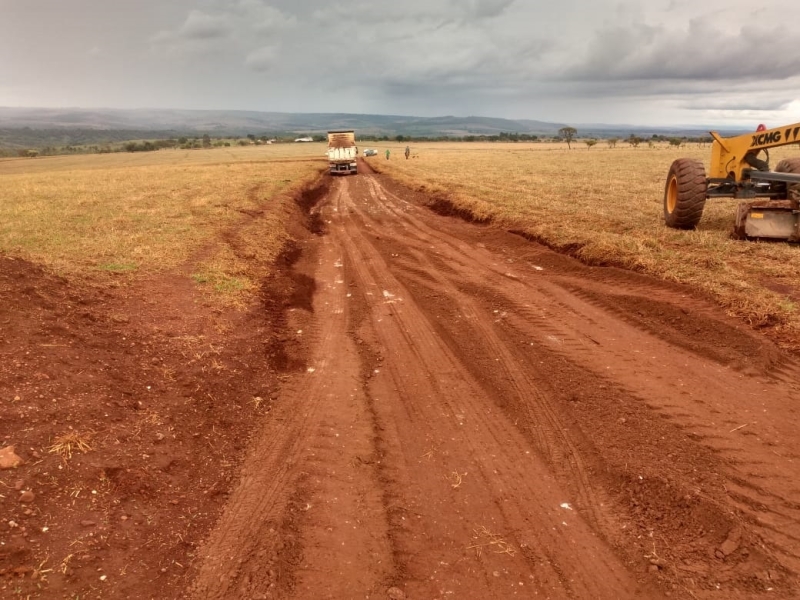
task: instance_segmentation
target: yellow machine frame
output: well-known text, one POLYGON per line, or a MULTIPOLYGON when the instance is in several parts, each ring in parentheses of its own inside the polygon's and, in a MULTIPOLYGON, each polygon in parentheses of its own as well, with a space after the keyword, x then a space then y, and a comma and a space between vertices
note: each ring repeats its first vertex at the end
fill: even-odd
POLYGON ((800 158, 783 159, 772 172, 767 162, 756 157, 761 150, 800 142, 800 123, 723 139, 717 132, 710 132, 713 139, 710 169, 708 177, 701 161, 688 158, 674 160, 667 177, 664 195, 664 215, 666 226, 677 229, 693 229, 700 223, 706 199, 733 198, 739 200, 733 235, 739 238, 784 240, 800 243, 800 158))
POLYGON ((709 175, 710 179, 733 179, 738 182, 744 179, 744 170, 753 168, 744 161, 746 154, 751 151, 758 151, 800 142, 800 123, 728 138, 723 138, 715 132, 709 132, 714 140, 712 144, 712 155, 709 175))

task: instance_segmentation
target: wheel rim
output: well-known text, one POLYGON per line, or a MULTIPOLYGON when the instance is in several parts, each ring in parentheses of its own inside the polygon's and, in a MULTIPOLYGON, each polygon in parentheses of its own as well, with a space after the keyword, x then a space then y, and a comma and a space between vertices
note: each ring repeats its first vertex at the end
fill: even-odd
POLYGON ((670 179, 667 191, 667 211, 671 214, 675 210, 677 203, 677 198, 678 194, 677 189, 677 178, 678 177, 674 176, 670 179))

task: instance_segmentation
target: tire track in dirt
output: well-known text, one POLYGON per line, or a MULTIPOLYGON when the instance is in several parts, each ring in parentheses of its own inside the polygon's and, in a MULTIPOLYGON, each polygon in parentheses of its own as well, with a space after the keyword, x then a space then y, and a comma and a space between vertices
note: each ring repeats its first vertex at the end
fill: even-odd
MULTIPOLYGON (((774 397, 784 396, 783 405, 788 406, 792 393, 780 389, 780 382, 756 381, 729 367, 690 355, 676 355, 669 345, 625 327, 614 330, 597 326, 582 332, 597 340, 603 340, 603 344, 586 344, 579 341, 577 331, 552 330, 548 337, 558 341, 554 350, 574 360, 576 353, 592 364, 605 364, 611 378, 622 391, 642 401, 687 432, 691 439, 725 460, 715 468, 725 477, 716 482, 717 489, 712 491, 721 513, 730 512, 733 507, 738 508, 739 517, 747 520, 780 562, 790 570, 797 570, 798 524, 800 517, 797 507, 798 492, 789 456, 782 460, 772 447, 773 442, 756 435, 741 436, 736 429, 752 418, 753 401, 770 394, 765 389, 776 389, 774 397), (770 514, 781 523, 780 528, 770 527, 770 514), (776 457, 766 462, 762 456, 766 449, 776 457), (737 418, 733 409, 737 399, 741 402, 737 418), (562 343, 572 334, 573 343, 562 343), (626 341, 622 344, 614 344, 617 339, 626 341)), ((789 428, 768 426, 768 435, 785 441, 784 446, 794 447, 789 428)), ((530 321, 523 315, 508 320, 509 326, 523 332, 530 321)), ((603 305, 603 312, 616 312, 603 305)))
POLYGON ((201 550, 198 571, 191 593, 195 598, 283 597, 289 595, 319 598, 345 598, 355 588, 374 594, 393 570, 378 482, 372 469, 356 467, 368 463, 373 452, 371 424, 360 388, 360 361, 347 335, 346 292, 343 286, 341 252, 329 241, 322 243, 316 268, 319 281, 324 281, 314 300, 315 319, 295 312, 290 317, 290 329, 307 338, 312 351, 304 373, 289 375, 273 415, 253 445, 239 482, 216 528, 201 550))
MULTIPOLYGON (((595 364, 615 365, 614 379, 626 390, 687 430, 696 441, 726 458, 726 465, 720 465, 726 480, 720 482, 724 494, 717 499, 722 505, 733 504, 752 525, 783 565, 795 571, 800 569, 797 551, 800 517, 797 501, 800 497, 790 460, 783 459, 774 449, 775 440, 781 440, 781 445, 796 453, 797 448, 789 427, 776 423, 764 423, 761 435, 737 435, 737 427, 752 421, 755 405, 765 406, 764 397, 789 410, 797 394, 783 382, 787 373, 793 368, 788 364, 784 373, 762 372, 763 363, 773 360, 772 355, 761 361, 757 356, 754 367, 750 368, 741 354, 733 361, 737 368, 719 364, 714 360, 733 353, 730 349, 706 351, 708 358, 689 354, 676 354, 669 343, 652 336, 653 325, 636 328, 637 322, 621 309, 614 306, 614 297, 629 298, 629 291, 623 287, 600 303, 593 294, 576 293, 577 297, 590 303, 580 309, 590 315, 595 307, 606 313, 623 312, 622 326, 612 330, 600 327, 588 330, 592 337, 606 341, 603 345, 589 345, 584 353, 595 364), (781 527, 771 526, 770 513, 781 527), (764 461, 765 449, 775 457, 764 461), (721 421, 728 426, 727 430, 717 425, 721 421), (747 374, 762 374, 756 379, 747 374), (731 492, 739 495, 739 500, 734 499, 731 492), (751 501, 740 502, 749 496, 751 501)), ((690 339, 679 345, 685 348, 693 346, 690 339)), ((674 333, 666 338, 671 343, 674 333)))
POLYGON ((428 598, 659 598, 793 598, 797 592, 800 478, 792 464, 800 455, 795 407, 797 363, 679 287, 615 269, 589 268, 504 232, 432 215, 408 192, 363 170, 360 176, 334 180, 317 213, 329 232, 305 252, 319 259, 303 266, 319 283, 312 316, 296 310, 289 321, 309 349, 305 372, 290 374, 216 531, 203 547, 193 590, 194 597, 313 598, 383 597, 428 598))
MULTIPOLYGON (((476 339, 480 339, 488 355, 494 357, 499 378, 508 381, 506 394, 515 396, 525 412, 536 439, 536 447, 553 464, 557 466, 562 483, 572 488, 575 505, 581 508, 585 516, 594 522, 598 520, 596 513, 603 504, 589 483, 583 461, 564 431, 548 400, 538 388, 536 381, 520 368, 519 363, 496 334, 491 319, 485 319, 485 311, 476 307, 475 302, 460 290, 458 285, 443 275, 446 270, 431 261, 420 248, 410 248, 414 263, 412 281, 422 273, 423 285, 433 285, 438 293, 445 295, 464 322, 463 326, 471 329, 476 339)), ((370 185, 370 193, 387 207, 385 193, 372 181, 370 185)), ((474 270, 467 273, 456 273, 455 280, 463 283, 465 277, 470 277, 474 270)), ((414 231, 423 231, 421 223, 415 223, 414 231)))
MULTIPOLYGON (((570 494, 562 489, 516 429, 485 397, 485 392, 442 341, 435 328, 392 275, 365 230, 383 237, 393 225, 360 222, 364 215, 385 213, 385 206, 359 196, 354 199, 346 189, 331 216, 331 235, 343 241, 358 290, 371 300, 371 314, 361 338, 372 339, 386 360, 368 384, 381 427, 394 503, 403 509, 392 515, 392 532, 406 577, 405 589, 409 597, 437 597, 451 594, 466 598, 530 596, 533 591, 553 597, 636 597, 638 587, 634 579, 571 506, 570 494), (490 553, 471 555, 482 547, 508 550, 494 556, 490 553)), ((555 434, 544 430, 545 438, 555 434)))
MULTIPOLYGON (((454 285, 491 299, 483 312, 484 321, 499 313, 497 321, 522 343, 532 340, 583 369, 592 370, 602 385, 658 412, 672 428, 673 437, 688 439, 692 451, 682 466, 684 479, 692 472, 692 461, 703 461, 714 474, 700 487, 704 506, 720 515, 718 526, 734 531, 741 520, 754 538, 749 541, 791 572, 797 573, 797 478, 790 461, 797 455, 790 431, 797 421, 768 423, 768 433, 779 438, 788 451, 782 456, 760 435, 743 437, 723 428, 743 423, 752 409, 752 398, 771 397, 780 408, 793 415, 794 386, 786 387, 786 381, 795 381, 796 367, 779 350, 723 319, 712 306, 692 298, 679 288, 613 269, 593 269, 571 265, 567 276, 559 267, 564 258, 551 259, 549 251, 537 251, 546 260, 530 259, 534 252, 524 248, 525 259, 516 259, 509 248, 507 261, 498 261, 497 255, 446 236, 438 219, 436 228, 414 215, 408 202, 382 188, 376 181, 367 181, 365 191, 385 206, 363 211, 363 220, 386 218, 381 233, 384 256, 389 256, 389 268, 404 281, 415 281, 429 296, 447 296, 449 305, 459 304, 430 272, 447 273, 454 285), (622 301, 627 299, 627 306, 641 304, 646 314, 632 318, 622 301), (674 325, 675 313, 690 322, 689 330, 674 325), (733 415, 724 415, 733 397, 736 410, 733 415), (536 263, 554 263, 556 274, 536 263), (764 461, 765 450, 778 457, 764 461), (672 310, 665 318, 661 314, 665 307, 672 310)), ((753 586, 766 591, 774 579, 783 579, 777 572, 752 573, 757 566, 745 556, 734 577, 759 579, 753 586)), ((712 560, 702 567, 712 574, 716 567, 712 544, 712 560)), ((463 307, 440 320, 465 317, 463 307)), ((715 532, 721 543, 729 531, 715 532)), ((377 230, 380 226, 373 223, 364 231, 377 230)), ((685 489, 695 486, 690 476, 685 489)), ((464 318, 465 326, 476 318, 464 318)))

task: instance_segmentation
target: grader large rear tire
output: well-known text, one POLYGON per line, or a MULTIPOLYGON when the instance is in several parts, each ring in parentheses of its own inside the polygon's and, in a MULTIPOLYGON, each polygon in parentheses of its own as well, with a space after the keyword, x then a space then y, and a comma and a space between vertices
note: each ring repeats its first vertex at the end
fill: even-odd
MULTIPOLYGON (((780 161, 776 167, 774 172, 779 172, 800 174, 800 158, 788 158, 780 161)), ((800 184, 787 184, 787 198, 793 200, 800 200, 800 184)))
POLYGON ((704 166, 699 160, 683 158, 674 161, 671 166, 666 181, 664 196, 664 215, 666 226, 677 229, 694 229, 702 217, 707 193, 707 182, 704 166))

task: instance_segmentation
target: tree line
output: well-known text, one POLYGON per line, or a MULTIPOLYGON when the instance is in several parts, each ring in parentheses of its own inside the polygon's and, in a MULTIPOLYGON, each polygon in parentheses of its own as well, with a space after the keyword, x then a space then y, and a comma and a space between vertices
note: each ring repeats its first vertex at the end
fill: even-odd
MULTIPOLYGON (((618 143, 622 142, 626 143, 635 148, 644 143, 650 147, 654 147, 656 143, 661 143, 666 142, 673 146, 680 147, 688 143, 694 143, 702 145, 713 142, 712 136, 685 136, 679 137, 654 134, 648 138, 640 137, 632 132, 627 138, 611 137, 606 138, 605 141, 610 148, 615 148, 618 143)), ((578 131, 575 127, 566 126, 559 129, 559 140, 567 143, 569 149, 577 137, 578 131)), ((597 137, 589 137, 582 140, 589 150, 598 143, 597 137)))
MULTIPOLYGON (((211 138, 207 133, 202 136, 183 136, 158 139, 132 140, 101 144, 86 144, 82 145, 69 143, 64 145, 48 145, 37 147, 0 148, 0 157, 11 157, 15 156, 26 157, 65 155, 76 154, 98 154, 124 152, 147 152, 168 149, 197 149, 217 147, 229 147, 233 145, 243 146, 264 144, 275 139, 265 135, 258 137, 253 135, 218 138, 211 138)), ((293 140, 287 138, 280 141, 288 142, 293 140)))
MULTIPOLYGON (((2 147, 10 130, 0 130, 0 156, 18 156, 27 157, 78 154, 126 152, 147 152, 165 149, 197 149, 237 145, 241 146, 271 143, 289 143, 298 137, 308 137, 318 142, 324 142, 327 138, 325 134, 298 134, 294 132, 282 135, 248 134, 241 136, 222 136, 212 138, 208 133, 194 136, 178 135, 155 139, 113 139, 121 137, 122 131, 111 132, 112 141, 103 143, 77 143, 72 141, 73 136, 62 132, 57 134, 69 142, 61 145, 51 144, 42 145, 34 144, 24 146, 18 143, 23 140, 32 141, 52 140, 55 133, 27 129, 21 139, 15 139, 14 147, 2 147)), ((375 135, 368 134, 358 135, 359 142, 386 142, 411 143, 443 141, 482 142, 567 142, 569 149, 578 138, 578 130, 573 127, 563 127, 553 136, 513 132, 500 132, 496 134, 469 134, 461 136, 399 135, 391 136, 387 134, 375 135)), ((611 149, 624 142, 633 148, 643 144, 653 146, 658 142, 678 146, 690 143, 706 144, 712 141, 711 136, 695 137, 677 137, 655 134, 649 137, 642 137, 632 133, 627 138, 613 137, 587 137, 582 140, 589 150, 603 140, 611 149)), ((83 141, 85 132, 78 131, 74 138, 83 141)))

